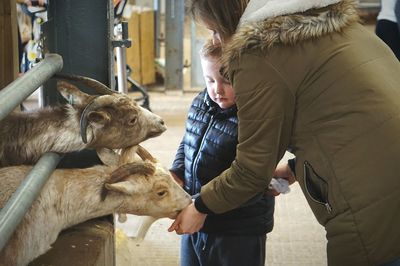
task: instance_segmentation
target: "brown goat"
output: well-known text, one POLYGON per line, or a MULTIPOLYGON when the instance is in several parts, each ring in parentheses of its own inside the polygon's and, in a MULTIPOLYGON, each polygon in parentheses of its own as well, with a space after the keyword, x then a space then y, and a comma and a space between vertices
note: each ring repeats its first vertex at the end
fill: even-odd
POLYGON ((39 109, 29 112, 18 112, 12 113, 0 122, 0 167, 12 165, 31 164, 35 162, 46 152, 54 152, 63 153, 81 150, 87 148, 103 148, 116 149, 129 147, 137 144, 149 138, 157 136, 166 130, 163 120, 157 115, 141 107, 132 99, 126 95, 117 93, 110 90, 104 85, 94 80, 78 76, 65 75, 58 77, 82 82, 94 88, 101 93, 107 95, 89 95, 80 91, 77 87, 63 81, 59 82, 57 88, 65 99, 69 100, 68 104, 61 105, 39 109))
MULTIPOLYGON (((35 258, 50 249, 52 244, 63 229, 93 218, 115 213, 125 213, 137 215, 150 215, 158 218, 165 217, 175 218, 179 211, 191 203, 191 198, 173 179, 167 170, 156 164, 141 161, 125 164, 119 167, 98 165, 94 167, 83 169, 56 169, 29 210, 7 244, 0 253, 0 266, 22 266, 26 265, 35 258)), ((11 167, 0 168, 0 207, 1 209, 30 170, 31 166, 13 166, 11 167)))

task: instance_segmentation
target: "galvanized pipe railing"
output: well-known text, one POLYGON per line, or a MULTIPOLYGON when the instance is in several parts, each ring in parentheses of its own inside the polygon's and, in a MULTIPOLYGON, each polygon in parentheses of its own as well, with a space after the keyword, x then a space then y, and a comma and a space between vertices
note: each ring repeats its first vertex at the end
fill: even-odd
MULTIPOLYGON (((43 155, 24 180, 17 190, 8 201, 6 205, 0 210, 0 251, 6 245, 9 239, 27 212, 61 159, 61 156, 55 153, 48 153, 43 155)), ((30 70, 0 91, 0 120, 4 118, 10 113, 24 100, 47 80, 62 69, 63 63, 62 57, 56 54, 51 54, 30 70)))
POLYGON ((0 213, 0 251, 5 246, 15 230, 22 220, 34 201, 41 191, 43 187, 61 159, 61 156, 55 153, 45 153, 39 160, 9 200, 0 213))
POLYGON ((50 54, 44 59, 34 67, 0 91, 0 120, 4 118, 17 107, 23 101, 46 81, 52 77, 53 75, 61 70, 63 66, 63 61, 61 56, 56 54, 50 54))

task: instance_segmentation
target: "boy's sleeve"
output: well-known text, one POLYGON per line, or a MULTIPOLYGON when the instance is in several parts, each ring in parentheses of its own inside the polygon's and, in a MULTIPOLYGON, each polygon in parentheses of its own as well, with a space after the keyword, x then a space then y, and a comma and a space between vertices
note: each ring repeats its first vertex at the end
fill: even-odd
MULTIPOLYGON (((180 179, 184 181, 185 163, 184 165, 185 161, 184 144, 185 134, 184 134, 175 156, 175 158, 170 169, 169 170, 177 175, 180 179)), ((193 100, 189 109, 188 113, 192 112, 196 101, 198 101, 202 100, 204 96, 203 96, 206 89, 204 91, 199 93, 193 100)))
POLYGON ((184 152, 184 145, 183 140, 182 140, 179 146, 174 160, 170 169, 169 170, 174 173, 181 179, 183 180, 184 178, 184 169, 185 171, 184 161, 185 157, 184 152))

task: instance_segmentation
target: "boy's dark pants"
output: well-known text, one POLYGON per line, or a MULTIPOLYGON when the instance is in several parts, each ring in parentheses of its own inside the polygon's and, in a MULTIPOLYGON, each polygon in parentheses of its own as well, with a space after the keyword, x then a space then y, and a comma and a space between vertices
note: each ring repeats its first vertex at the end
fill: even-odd
POLYGON ((192 235, 182 235, 181 244, 181 266, 261 266, 265 265, 266 241, 266 235, 247 236, 217 236, 213 234, 208 234, 201 232, 199 232, 192 235))

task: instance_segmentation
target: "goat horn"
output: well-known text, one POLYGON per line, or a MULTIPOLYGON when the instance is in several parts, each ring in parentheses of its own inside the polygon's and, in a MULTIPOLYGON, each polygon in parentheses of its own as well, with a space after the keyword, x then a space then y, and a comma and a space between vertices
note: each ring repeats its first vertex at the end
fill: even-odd
POLYGON ((57 84, 57 88, 60 89, 63 87, 72 89, 76 90, 80 90, 78 88, 70 83, 63 81, 58 81, 57 84))
POLYGON ((58 73, 54 75, 56 78, 80 82, 96 90, 97 93, 104 95, 109 95, 117 93, 117 92, 112 90, 108 87, 102 83, 94 79, 87 77, 77 75, 61 73, 58 73))
POLYGON ((143 161, 148 160, 153 163, 157 163, 157 159, 154 158, 145 148, 140 145, 137 145, 137 150, 136 152, 138 155, 143 161))
POLYGON ((87 143, 87 131, 88 121, 87 117, 90 112, 108 104, 112 103, 112 99, 108 96, 106 95, 102 95, 104 96, 98 96, 92 99, 87 105, 84 109, 81 115, 80 122, 80 132, 82 140, 86 145, 87 143))
POLYGON ((154 175, 156 169, 154 165, 150 163, 146 162, 132 162, 134 163, 130 163, 123 165, 110 174, 111 175, 109 179, 106 183, 110 183, 111 184, 119 181, 130 175, 134 174, 147 175, 154 175))

